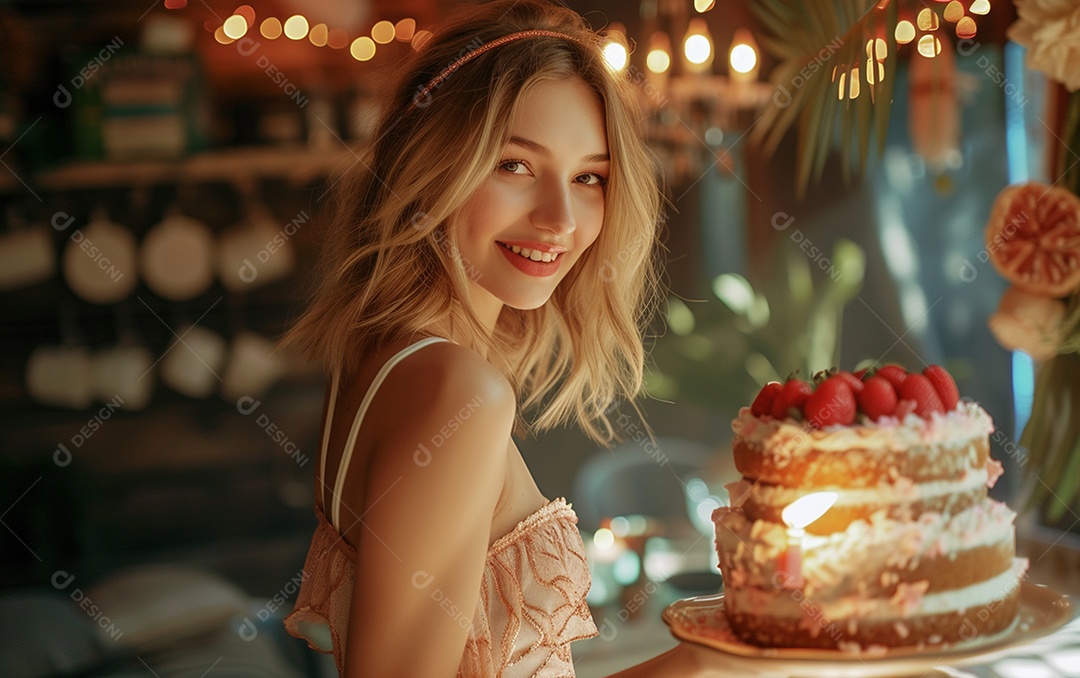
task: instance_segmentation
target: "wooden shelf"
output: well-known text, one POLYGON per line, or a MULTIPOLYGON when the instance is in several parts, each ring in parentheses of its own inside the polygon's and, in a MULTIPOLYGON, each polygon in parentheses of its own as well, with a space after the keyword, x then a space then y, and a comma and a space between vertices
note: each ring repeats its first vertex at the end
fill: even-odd
POLYGON ((209 151, 174 160, 89 161, 79 160, 40 173, 33 178, 32 185, 47 190, 118 188, 182 183, 229 182, 268 178, 283 179, 295 185, 302 185, 347 169, 357 161, 360 150, 343 145, 332 150, 320 151, 303 146, 271 147, 250 147, 209 151))

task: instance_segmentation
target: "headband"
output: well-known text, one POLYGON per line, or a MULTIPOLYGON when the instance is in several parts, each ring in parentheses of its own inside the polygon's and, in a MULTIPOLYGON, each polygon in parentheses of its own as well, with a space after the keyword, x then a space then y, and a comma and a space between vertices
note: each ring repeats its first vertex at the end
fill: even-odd
POLYGON ((580 39, 570 35, 556 31, 544 29, 531 29, 507 34, 481 45, 453 61, 441 72, 436 76, 413 97, 413 105, 423 107, 428 104, 431 91, 439 86, 451 74, 463 65, 488 51, 497 47, 519 39, 533 37, 552 37, 564 39, 582 44, 586 44, 580 39))

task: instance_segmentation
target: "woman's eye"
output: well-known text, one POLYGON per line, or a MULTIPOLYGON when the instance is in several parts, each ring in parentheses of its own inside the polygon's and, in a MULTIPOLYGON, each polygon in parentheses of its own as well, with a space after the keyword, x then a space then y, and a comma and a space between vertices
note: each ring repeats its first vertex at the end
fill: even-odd
POLYGON ((499 166, 502 169, 513 174, 520 174, 528 170, 522 161, 516 160, 510 160, 502 162, 499 166))
POLYGON ((586 180, 578 182, 585 185, 594 186, 605 186, 607 182, 606 178, 596 173, 588 173, 579 175, 578 180, 583 178, 586 180))

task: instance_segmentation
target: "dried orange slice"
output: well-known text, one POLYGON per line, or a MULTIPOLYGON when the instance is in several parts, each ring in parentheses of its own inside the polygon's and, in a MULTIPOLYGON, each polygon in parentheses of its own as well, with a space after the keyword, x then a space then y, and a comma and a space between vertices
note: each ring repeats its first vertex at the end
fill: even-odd
POLYGON ((1080 198, 1063 188, 1033 182, 1008 187, 999 194, 993 206, 985 235, 987 253, 995 269, 1017 287, 1030 293, 1054 297, 1064 296, 1080 288, 1080 198))

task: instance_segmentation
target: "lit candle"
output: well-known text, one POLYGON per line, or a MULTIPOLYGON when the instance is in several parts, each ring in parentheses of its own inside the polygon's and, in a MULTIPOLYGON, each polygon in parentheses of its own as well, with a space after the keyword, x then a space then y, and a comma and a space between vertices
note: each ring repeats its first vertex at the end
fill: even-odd
POLYGON ((834 504, 838 497, 837 492, 816 492, 802 497, 783 509, 781 516, 787 527, 787 538, 784 552, 781 554, 778 564, 778 572, 784 575, 781 579, 781 587, 787 589, 801 589, 805 584, 802 572, 803 540, 806 526, 818 519, 834 504))

